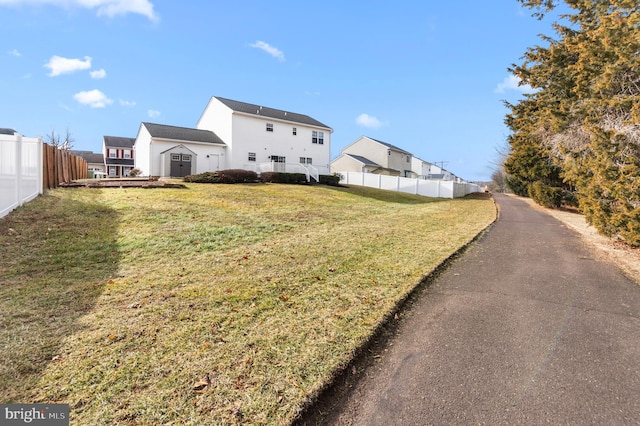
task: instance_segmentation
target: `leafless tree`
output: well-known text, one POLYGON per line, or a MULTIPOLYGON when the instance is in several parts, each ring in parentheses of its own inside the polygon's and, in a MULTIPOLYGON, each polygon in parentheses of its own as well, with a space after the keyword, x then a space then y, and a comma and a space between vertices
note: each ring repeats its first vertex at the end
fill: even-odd
POLYGON ((71 150, 75 141, 72 136, 68 128, 67 128, 64 135, 55 132, 55 129, 52 129, 50 133, 45 136, 45 140, 49 145, 54 146, 62 150, 71 150))

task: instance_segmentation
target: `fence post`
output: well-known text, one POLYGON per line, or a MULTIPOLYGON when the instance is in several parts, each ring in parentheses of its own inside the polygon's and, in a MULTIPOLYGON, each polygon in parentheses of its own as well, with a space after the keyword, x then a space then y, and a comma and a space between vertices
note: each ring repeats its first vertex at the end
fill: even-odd
POLYGON ((16 181, 16 198, 19 206, 23 205, 22 190, 22 182, 23 178, 22 163, 22 135, 18 133, 15 133, 14 136, 16 152, 15 159, 16 181))
POLYGON ((43 144, 42 137, 38 137, 37 140, 37 173, 36 178, 37 186, 37 190, 39 194, 43 194, 43 174, 44 176, 43 167, 44 163, 43 154, 43 144))

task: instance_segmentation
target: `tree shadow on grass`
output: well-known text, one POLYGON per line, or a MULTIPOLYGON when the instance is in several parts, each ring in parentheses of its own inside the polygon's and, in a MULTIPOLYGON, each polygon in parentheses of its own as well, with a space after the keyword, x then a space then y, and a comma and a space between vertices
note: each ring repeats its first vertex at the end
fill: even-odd
POLYGON ((63 341, 81 328, 79 319, 93 308, 105 285, 118 271, 120 258, 116 238, 118 212, 96 202, 101 192, 91 190, 79 197, 55 197, 46 195, 26 204, 0 220, 0 344, 0 402, 28 403, 42 372, 59 355, 63 341))

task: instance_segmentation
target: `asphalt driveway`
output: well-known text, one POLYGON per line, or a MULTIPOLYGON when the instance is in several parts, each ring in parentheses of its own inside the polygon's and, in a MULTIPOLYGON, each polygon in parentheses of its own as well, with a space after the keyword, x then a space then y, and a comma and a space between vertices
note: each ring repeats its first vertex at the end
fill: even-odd
POLYGON ((403 316, 395 335, 373 354, 368 366, 343 392, 311 409, 302 424, 388 425, 513 424, 640 424, 640 287, 614 266, 603 261, 575 234, 554 218, 515 198, 495 195, 501 211, 499 219, 487 234, 437 278, 403 316))

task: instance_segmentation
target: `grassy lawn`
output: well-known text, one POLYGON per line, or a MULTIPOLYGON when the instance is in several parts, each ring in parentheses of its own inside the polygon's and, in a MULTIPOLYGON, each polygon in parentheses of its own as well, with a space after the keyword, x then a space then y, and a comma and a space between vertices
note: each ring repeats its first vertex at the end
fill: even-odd
POLYGON ((187 185, 188 189, 59 189, 28 203, 0 221, 0 402, 58 402, 71 404, 71 424, 282 424, 291 421, 307 398, 323 386, 385 317, 386 313, 431 271, 495 219, 493 201, 468 199, 442 200, 362 188, 280 185, 187 185))

